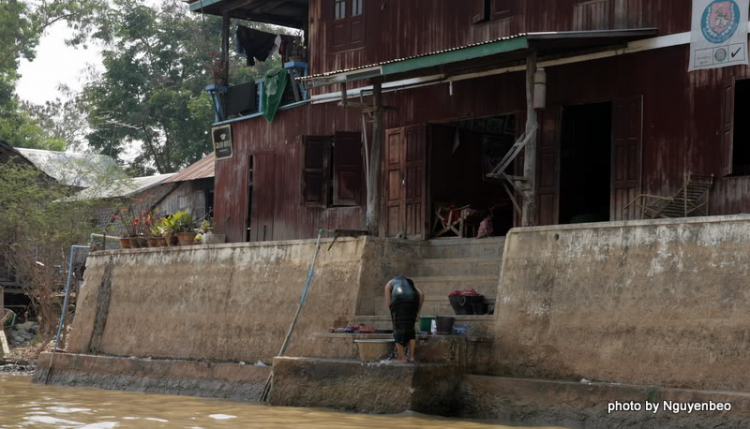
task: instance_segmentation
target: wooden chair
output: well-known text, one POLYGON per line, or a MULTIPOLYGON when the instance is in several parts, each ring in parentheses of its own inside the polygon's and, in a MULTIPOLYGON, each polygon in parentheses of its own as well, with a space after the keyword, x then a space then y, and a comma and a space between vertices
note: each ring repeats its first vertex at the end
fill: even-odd
POLYGON ((632 205, 641 210, 642 218, 672 218, 687 217, 694 214, 709 215, 710 190, 713 184, 714 175, 701 175, 688 172, 684 176, 684 182, 681 188, 671 197, 643 194, 639 195, 622 209, 626 212, 632 205))
POLYGON ((458 207, 454 205, 437 205, 435 213, 436 218, 434 224, 435 237, 439 237, 448 233, 453 232, 459 237, 464 237, 465 226, 466 218, 474 212, 469 207, 469 205, 458 207))

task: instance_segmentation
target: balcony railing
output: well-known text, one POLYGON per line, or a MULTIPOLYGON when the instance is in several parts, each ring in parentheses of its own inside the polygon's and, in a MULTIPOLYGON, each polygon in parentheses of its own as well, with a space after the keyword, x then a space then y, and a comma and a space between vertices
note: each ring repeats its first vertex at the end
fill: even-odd
MULTIPOLYGON (((215 116, 214 123, 220 123, 229 120, 259 116, 263 114, 261 101, 265 94, 266 79, 258 79, 258 80, 228 87, 224 87, 217 85, 211 85, 206 88, 213 98, 215 116)), ((289 83, 286 87, 281 103, 281 109, 306 102, 309 98, 308 92, 298 80, 308 74, 308 63, 297 61, 289 61, 283 65, 289 74, 289 83)))

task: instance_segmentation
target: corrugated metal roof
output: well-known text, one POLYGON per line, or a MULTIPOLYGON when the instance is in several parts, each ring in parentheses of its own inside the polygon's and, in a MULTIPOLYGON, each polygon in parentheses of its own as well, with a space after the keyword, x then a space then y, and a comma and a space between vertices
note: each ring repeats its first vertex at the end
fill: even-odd
POLYGON ((601 48, 614 44, 619 44, 643 38, 656 36, 659 30, 655 28, 639 28, 633 29, 524 33, 426 53, 347 69, 332 71, 300 78, 300 80, 315 85, 315 80, 320 80, 323 85, 345 81, 359 80, 373 77, 390 75, 453 63, 514 52, 522 52, 532 44, 540 49, 540 55, 549 55, 570 53, 579 50, 601 48))
POLYGON ((33 149, 15 148, 16 151, 42 171, 64 185, 76 187, 87 188, 95 185, 104 179, 113 180, 126 177, 125 173, 121 170, 115 160, 107 156, 89 153, 58 152, 33 149))
POLYGON ((112 198, 125 197, 140 193, 166 182, 166 180, 174 176, 174 173, 134 178, 127 178, 116 180, 101 186, 93 186, 76 194, 72 199, 77 200, 100 200, 112 198))
POLYGON ((199 161, 176 174, 165 182, 170 183, 189 181, 201 179, 212 178, 215 176, 215 154, 211 153, 199 161))
POLYGON ((445 53, 462 50, 468 48, 485 45, 508 40, 524 37, 527 35, 525 33, 511 36, 494 39, 477 43, 459 46, 452 48, 435 51, 417 55, 380 62, 381 63, 369 64, 352 68, 332 71, 308 76, 298 79, 304 81, 346 73, 380 67, 384 65, 396 63, 408 60, 430 56, 445 53))

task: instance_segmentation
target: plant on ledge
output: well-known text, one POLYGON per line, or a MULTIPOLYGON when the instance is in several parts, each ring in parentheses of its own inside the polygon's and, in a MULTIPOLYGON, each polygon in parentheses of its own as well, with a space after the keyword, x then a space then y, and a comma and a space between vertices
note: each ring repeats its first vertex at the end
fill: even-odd
POLYGON ((194 244, 195 238, 197 234, 195 231, 192 214, 186 211, 182 211, 172 215, 171 220, 174 224, 179 241, 182 246, 194 244))

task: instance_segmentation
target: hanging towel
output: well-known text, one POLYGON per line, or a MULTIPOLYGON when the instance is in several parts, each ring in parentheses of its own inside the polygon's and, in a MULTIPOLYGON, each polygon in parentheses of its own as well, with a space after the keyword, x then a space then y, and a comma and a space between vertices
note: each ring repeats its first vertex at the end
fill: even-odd
POLYGON ((262 100, 262 107, 263 115, 270 124, 272 122, 282 101, 283 95, 287 85, 288 79, 288 73, 287 69, 277 68, 269 71, 266 75, 265 88, 262 100))
POLYGON ((260 61, 266 61, 271 54, 278 48, 281 39, 278 35, 257 30, 243 26, 238 26, 237 35, 238 53, 247 55, 247 66, 254 66, 256 59, 260 61))

